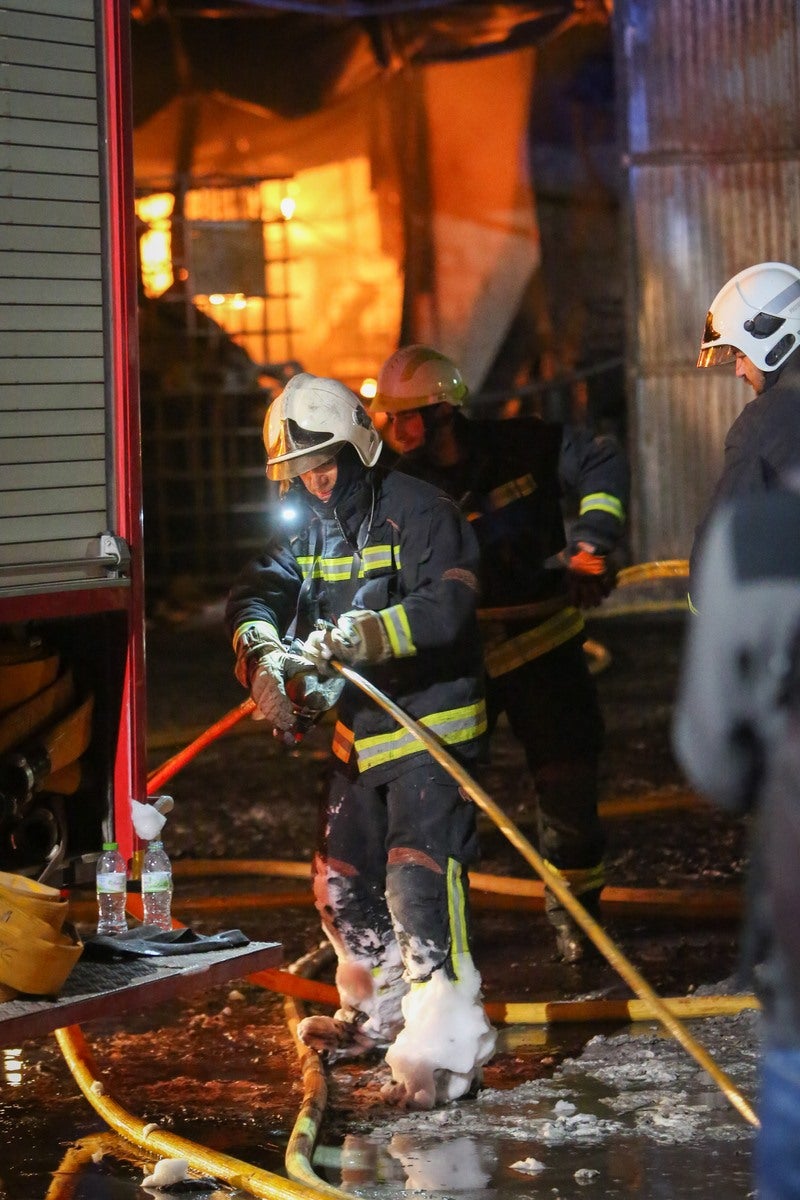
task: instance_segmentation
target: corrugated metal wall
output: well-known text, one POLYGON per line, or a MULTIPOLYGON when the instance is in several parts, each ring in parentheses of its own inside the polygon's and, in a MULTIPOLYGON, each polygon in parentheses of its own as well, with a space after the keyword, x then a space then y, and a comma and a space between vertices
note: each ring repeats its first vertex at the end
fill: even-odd
POLYGON ((634 473, 633 551, 637 560, 687 556, 695 527, 721 466, 725 432, 752 393, 727 367, 702 371, 693 368, 707 308, 721 285, 735 272, 761 260, 800 262, 800 6, 794 0, 617 0, 614 16, 624 164, 627 170, 627 243, 630 250, 628 296, 630 448, 634 473))
POLYGON ((107 528, 105 372, 103 327, 102 228, 94 0, 4 0, 0 9, 0 434, 0 589, 54 579, 65 582, 97 575, 98 535, 107 528), (44 571, 18 564, 48 563, 44 571))

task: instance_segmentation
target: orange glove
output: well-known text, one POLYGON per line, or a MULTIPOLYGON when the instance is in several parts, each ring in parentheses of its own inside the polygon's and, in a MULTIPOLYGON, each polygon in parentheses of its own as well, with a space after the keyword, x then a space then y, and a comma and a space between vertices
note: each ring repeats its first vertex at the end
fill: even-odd
POLYGON ((578 542, 575 547, 566 548, 559 556, 566 567, 570 603, 581 609, 598 607, 613 589, 614 581, 608 570, 607 560, 605 556, 597 553, 596 547, 586 542, 578 542))

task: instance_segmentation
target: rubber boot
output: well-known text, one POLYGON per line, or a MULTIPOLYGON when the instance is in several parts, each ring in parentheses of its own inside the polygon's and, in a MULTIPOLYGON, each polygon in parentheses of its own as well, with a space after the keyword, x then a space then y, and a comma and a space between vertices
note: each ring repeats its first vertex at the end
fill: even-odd
MULTIPOLYGON (((597 953, 593 942, 552 892, 545 889, 545 912, 554 932, 558 957, 567 964, 576 964, 597 953)), ((596 921, 600 922, 600 900, 602 881, 598 887, 598 878, 602 879, 604 866, 600 863, 597 867, 583 870, 559 870, 560 875, 583 906, 596 921)))

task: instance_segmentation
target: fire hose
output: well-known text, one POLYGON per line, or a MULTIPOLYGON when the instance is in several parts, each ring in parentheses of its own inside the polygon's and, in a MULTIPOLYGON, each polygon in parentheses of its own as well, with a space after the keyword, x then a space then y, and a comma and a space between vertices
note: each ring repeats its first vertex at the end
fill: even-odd
POLYGON ((502 810, 433 734, 408 714, 369 681, 344 664, 331 659, 331 666, 349 682, 359 689, 414 736, 459 785, 467 796, 490 817, 501 832, 522 855, 611 965, 681 1046, 711 1077, 735 1109, 754 1127, 760 1126, 756 1114, 734 1083, 668 1008, 643 977, 575 896, 560 874, 552 868, 502 810))
MULTIPOLYGON (((643 1009, 651 1013, 710 1076, 733 1106, 748 1122, 757 1127, 759 1123, 756 1114, 733 1082, 689 1032, 574 895, 565 881, 539 854, 518 828, 432 733, 406 713, 382 692, 352 669, 333 660, 331 664, 336 671, 370 698, 422 743, 425 748, 493 822, 533 868, 619 975, 625 980, 642 1003, 643 1009)), ((201 736, 148 777, 147 790, 151 796, 204 746, 254 710, 256 705, 250 698, 230 712, 201 736)))

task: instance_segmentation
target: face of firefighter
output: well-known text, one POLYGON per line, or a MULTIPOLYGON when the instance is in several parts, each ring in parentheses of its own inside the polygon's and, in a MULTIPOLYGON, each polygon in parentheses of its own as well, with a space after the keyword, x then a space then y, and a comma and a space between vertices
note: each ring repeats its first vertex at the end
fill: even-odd
POLYGON ((331 458, 320 465, 300 475, 300 479, 308 492, 323 503, 327 503, 331 497, 338 478, 338 466, 335 458, 331 458))
POLYGON ((737 377, 745 380, 753 389, 756 395, 760 394, 763 391, 765 383, 765 374, 745 355, 737 350, 735 358, 735 372, 737 377))
POLYGON ((388 414, 384 432, 385 439, 392 450, 399 454, 407 454, 419 449, 425 442, 425 428, 422 415, 422 409, 414 409, 401 412, 388 414))

